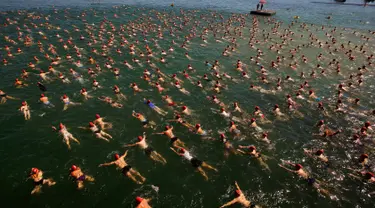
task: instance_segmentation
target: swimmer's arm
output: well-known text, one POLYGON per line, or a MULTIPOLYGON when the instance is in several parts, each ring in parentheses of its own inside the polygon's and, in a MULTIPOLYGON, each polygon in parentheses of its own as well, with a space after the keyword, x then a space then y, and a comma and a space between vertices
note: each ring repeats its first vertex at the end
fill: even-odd
POLYGON ((152 134, 160 135, 164 135, 164 132, 159 132, 161 133, 154 133, 152 134))
POLYGON ((279 165, 279 166, 288 171, 291 172, 295 173, 297 171, 294 170, 290 170, 292 169, 287 168, 284 166, 280 164, 279 165))
POLYGON ((231 201, 221 206, 220 208, 226 207, 232 205, 232 204, 237 203, 238 199, 239 198, 236 198, 231 201))
POLYGON ((240 149, 237 149, 237 151, 243 154, 248 154, 246 152, 240 149))
POLYGON ((112 162, 100 164, 99 167, 112 165, 113 163, 114 165, 115 161, 112 161, 112 162))
POLYGON ((248 148, 251 146, 245 146, 239 145, 238 147, 241 149, 248 148))
POLYGON ((133 143, 135 144, 129 144, 122 146, 125 147, 130 147, 138 145, 138 143, 133 143))
POLYGON ((184 154, 179 153, 174 149, 171 147, 170 149, 177 154, 181 156, 182 155, 184 154))
POLYGON ((79 126, 78 128, 87 130, 88 129, 90 128, 86 127, 79 126))
POLYGON ((239 189, 241 192, 241 190, 237 182, 238 181, 235 181, 235 185, 238 191, 239 189))
POLYGON ((125 158, 127 156, 128 150, 121 156, 121 158, 125 158))

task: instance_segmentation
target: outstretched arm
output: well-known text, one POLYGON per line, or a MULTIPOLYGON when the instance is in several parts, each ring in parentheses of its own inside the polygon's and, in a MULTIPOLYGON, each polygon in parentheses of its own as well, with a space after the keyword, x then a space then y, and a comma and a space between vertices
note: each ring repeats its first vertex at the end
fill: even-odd
POLYGON ((238 191, 239 190, 242 192, 237 182, 238 181, 235 181, 235 185, 238 191))
POLYGON ((177 152, 174 148, 171 147, 170 149, 178 155, 182 156, 181 155, 183 154, 177 152))
POLYGON ((99 167, 112 165, 113 163, 114 165, 115 161, 112 161, 112 162, 100 164, 99 167))
POLYGON ((130 147, 138 145, 138 143, 133 143, 135 144, 129 144, 123 146, 125 147, 130 147))
POLYGON ((238 202, 238 198, 236 198, 231 201, 221 206, 220 208, 226 207, 238 202))
POLYGON ((125 158, 127 156, 128 150, 121 156, 121 158, 125 158))
POLYGON ((280 164, 279 165, 279 166, 286 170, 290 172, 294 172, 293 173, 297 171, 287 168, 284 166, 280 164))

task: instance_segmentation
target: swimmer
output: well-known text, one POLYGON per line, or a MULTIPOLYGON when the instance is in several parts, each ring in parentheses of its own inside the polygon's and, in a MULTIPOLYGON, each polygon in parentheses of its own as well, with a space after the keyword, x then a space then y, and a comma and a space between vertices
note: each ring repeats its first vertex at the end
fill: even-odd
POLYGON ((321 194, 329 197, 330 195, 329 191, 321 187, 322 186, 318 183, 320 182, 314 178, 311 177, 309 173, 304 170, 302 165, 298 164, 295 164, 287 161, 283 161, 283 163, 285 163, 295 168, 295 170, 290 169, 281 164, 279 164, 280 167, 290 172, 295 173, 299 176, 307 181, 308 185, 309 185, 313 187, 321 194))
POLYGON ((234 102, 233 105, 234 109, 233 112, 237 112, 242 113, 242 111, 238 104, 238 102, 234 102))
POLYGON ((177 150, 175 150, 172 146, 171 149, 172 151, 190 161, 193 167, 196 168, 205 179, 206 180, 208 180, 208 176, 207 175, 203 169, 204 168, 210 169, 215 171, 217 172, 219 171, 215 168, 207 164, 207 163, 196 158, 191 155, 190 152, 185 149, 181 147, 176 146, 177 150))
POLYGON ((89 122, 89 123, 88 127, 77 127, 83 129, 88 129, 90 130, 95 134, 96 138, 105 140, 105 141, 109 142, 109 139, 112 139, 112 136, 100 129, 92 122, 89 122))
POLYGON ((250 121, 250 127, 251 127, 257 131, 257 132, 261 132, 264 130, 262 128, 257 125, 255 117, 254 119, 253 117, 250 121))
POLYGON ((26 101, 25 101, 21 103, 23 104, 22 105, 19 109, 24 115, 25 120, 29 120, 31 118, 30 113, 30 108, 26 101))
POLYGON ((195 126, 189 123, 185 120, 183 120, 180 114, 176 114, 175 117, 175 119, 168 120, 168 122, 175 122, 179 123, 184 126, 188 128, 190 131, 194 131, 195 127, 195 126))
POLYGON ((80 94, 85 98, 83 99, 87 100, 91 98, 93 97, 89 95, 88 94, 88 93, 86 89, 84 88, 83 87, 80 91, 80 94))
POLYGON ((65 94, 64 94, 61 98, 64 104, 64 106, 63 111, 67 110, 69 106, 74 105, 81 105, 81 103, 75 103, 70 101, 69 97, 65 94))
POLYGON ((98 99, 107 103, 111 105, 112 107, 117 108, 122 108, 123 106, 122 104, 115 101, 111 98, 106 96, 101 96, 99 97, 98 98, 98 99))
POLYGON ((117 166, 117 168, 121 169, 122 173, 138 184, 142 184, 145 182, 146 178, 142 176, 139 172, 134 169, 129 165, 126 163, 125 158, 127 156, 128 150, 122 155, 116 154, 114 155, 115 159, 114 161, 106 163, 100 164, 99 167, 113 165, 113 164, 117 166), (136 178, 137 176, 138 178, 138 179, 136 178))
POLYGON ((244 146, 240 145, 237 147, 241 148, 236 150, 245 155, 249 155, 253 156, 257 159, 261 166, 270 172, 271 172, 270 168, 269 167, 265 162, 265 161, 267 157, 256 150, 256 147, 252 145, 248 146, 244 146), (248 151, 246 152, 241 149, 248 149, 248 151))
POLYGON ((40 99, 41 102, 45 105, 49 107, 54 107, 54 105, 49 101, 48 97, 47 97, 43 94, 41 94, 40 99))
MULTIPOLYGON (((63 138, 63 140, 66 144, 68 147, 68 149, 71 149, 70 142, 70 140, 72 140, 79 144, 80 144, 79 140, 77 139, 69 132, 68 131, 66 127, 66 126, 61 123, 59 125, 59 134, 61 134, 63 138)), ((52 129, 55 131, 57 131, 57 128, 53 126, 52 125, 52 129)))
POLYGON ((167 126, 169 125, 165 126, 165 131, 158 133, 153 133, 155 134, 162 135, 166 135, 170 140, 172 146, 175 147, 185 147, 185 145, 179 138, 174 135, 173 130, 173 126, 167 126))
POLYGON ((119 87, 116 85, 114 85, 113 90, 115 94, 119 101, 120 100, 127 100, 127 97, 122 93, 120 91, 119 87))
POLYGON ((22 81, 17 78, 16 77, 14 84, 17 88, 22 88, 20 87, 28 86, 28 84, 26 84, 22 81))
POLYGON ((226 207, 237 203, 241 204, 243 207, 254 208, 261 208, 257 205, 252 203, 248 200, 247 200, 245 196, 241 190, 237 182, 235 182, 236 189, 235 193, 236 197, 232 200, 231 201, 224 204, 225 205, 220 206, 220 208, 226 207))
POLYGON ((224 134, 220 134, 220 140, 224 145, 224 154, 226 157, 229 156, 229 153, 232 153, 236 155, 239 153, 236 148, 234 148, 233 144, 228 140, 224 134))
POLYGON ((40 193, 43 185, 46 184, 49 186, 55 185, 57 183, 55 182, 54 182, 52 178, 44 179, 43 176, 43 171, 37 168, 32 168, 30 174, 29 173, 29 178, 33 179, 35 187, 34 188, 31 192, 31 194, 40 193))
POLYGON ((153 127, 157 124, 156 123, 152 121, 148 121, 143 114, 139 113, 136 113, 133 109, 132 116, 134 117, 141 121, 142 124, 144 128, 155 128, 153 127))
POLYGON ((126 147, 139 146, 143 151, 144 149, 145 154, 151 158, 153 160, 157 162, 159 162, 163 164, 166 164, 167 162, 164 157, 163 157, 158 153, 151 147, 150 148, 146 142, 146 134, 147 133, 143 132, 143 136, 138 136, 138 142, 137 142, 133 144, 124 145, 124 147, 126 147))
POLYGON ((278 119, 282 120, 286 120, 288 119, 287 115, 281 112, 278 104, 275 104, 273 110, 273 112, 278 119))
POLYGON ((99 125, 102 130, 106 129, 110 129, 112 128, 112 124, 108 122, 104 122, 104 117, 102 117, 98 114, 96 114, 95 117, 96 118, 93 122, 94 124, 99 125))
POLYGON ((82 189, 84 186, 83 182, 86 180, 86 181, 93 182, 95 180, 92 176, 86 175, 84 174, 80 168, 75 165, 71 165, 73 166, 70 169, 70 176, 74 178, 76 180, 77 186, 78 189, 82 189))
POLYGON ((137 92, 142 92, 143 90, 139 88, 137 84, 134 82, 135 83, 131 83, 130 86, 133 90, 134 94, 135 96, 137 92))
POLYGON ((151 200, 152 199, 142 198, 138 196, 137 195, 136 200, 138 204, 136 208, 153 208, 148 204, 151 200))
POLYGON ((4 91, 0 90, 0 99, 1 97, 0 103, 2 104, 6 103, 7 99, 17 99, 17 98, 7 95, 4 91))
POLYGON ((328 163, 329 162, 328 158, 324 155, 324 150, 322 149, 316 151, 310 150, 304 148, 304 153, 310 157, 319 159, 320 160, 325 163, 328 163))
POLYGON ((144 103, 146 104, 153 110, 159 114, 163 116, 167 115, 169 113, 165 111, 153 104, 150 100, 146 100, 146 98, 144 98, 144 103))
POLYGON ((368 168, 370 167, 369 162, 369 158, 368 154, 362 154, 359 158, 359 160, 358 160, 362 167, 363 168, 368 168))

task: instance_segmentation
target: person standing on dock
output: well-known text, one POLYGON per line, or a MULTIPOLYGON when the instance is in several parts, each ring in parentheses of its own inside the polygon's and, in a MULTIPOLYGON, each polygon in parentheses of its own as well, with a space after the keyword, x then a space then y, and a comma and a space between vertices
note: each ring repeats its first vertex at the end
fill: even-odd
POLYGON ((259 5, 260 3, 260 10, 263 10, 263 7, 266 2, 266 0, 260 0, 259 5))

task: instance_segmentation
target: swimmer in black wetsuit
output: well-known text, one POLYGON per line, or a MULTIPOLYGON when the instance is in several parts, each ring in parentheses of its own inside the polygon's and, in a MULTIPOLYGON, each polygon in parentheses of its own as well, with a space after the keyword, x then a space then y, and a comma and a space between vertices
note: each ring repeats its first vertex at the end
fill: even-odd
POLYGON ((133 144, 124 145, 124 147, 127 147, 138 146, 143 150, 145 151, 146 155, 150 157, 153 160, 161 163, 166 164, 167 162, 164 157, 163 157, 158 153, 151 147, 146 143, 146 136, 144 131, 143 136, 138 136, 138 142, 137 142, 133 144))
POLYGON ((99 167, 112 165, 114 164, 123 171, 122 172, 122 173, 138 184, 142 184, 145 182, 146 178, 141 175, 138 171, 134 170, 131 166, 126 163, 125 158, 127 154, 128 151, 127 151, 121 156, 120 156, 117 154, 115 154, 115 159, 117 160, 108 163, 104 163, 99 165, 99 167), (141 180, 137 180, 136 176, 139 176, 137 177, 141 180))

